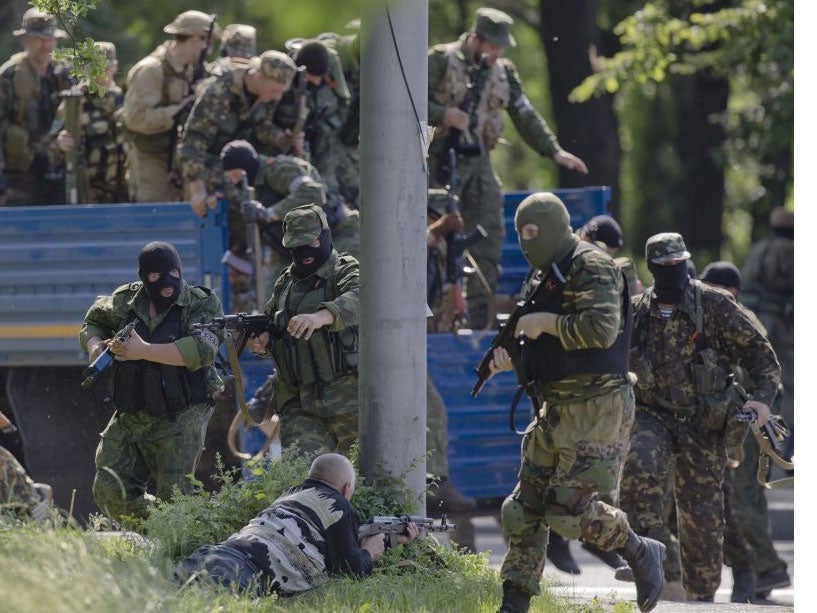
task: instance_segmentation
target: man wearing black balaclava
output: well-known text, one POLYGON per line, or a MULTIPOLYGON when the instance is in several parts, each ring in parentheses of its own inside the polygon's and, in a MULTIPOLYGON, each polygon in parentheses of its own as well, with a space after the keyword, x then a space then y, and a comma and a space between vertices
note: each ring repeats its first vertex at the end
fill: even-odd
POLYGON ((502 527, 511 544, 502 564, 503 596, 500 612, 513 613, 528 611, 531 595, 539 593, 550 530, 570 539, 580 538, 607 552, 617 551, 630 565, 635 575, 638 608, 649 612, 657 602, 663 582, 661 566, 665 546, 651 539, 637 536, 630 527, 627 516, 615 504, 617 484, 634 411, 633 382, 627 362, 631 321, 628 292, 620 269, 605 251, 579 239, 571 230, 569 214, 563 202, 552 193, 533 193, 520 203, 514 219, 522 252, 532 269, 524 290, 526 313, 519 318, 513 334, 519 342, 495 349, 490 366, 492 373, 515 368, 521 379, 534 385, 525 386, 537 414, 526 430, 518 485, 502 505, 502 527))
POLYGON ((194 473, 203 447, 207 425, 214 408, 212 395, 221 385, 212 365, 222 339, 219 333, 206 330, 191 335, 190 324, 210 321, 223 315, 220 299, 207 288, 188 285, 182 276, 182 261, 174 246, 165 242, 151 242, 144 246, 138 257, 139 281, 120 286, 109 296, 100 296, 87 312, 79 341, 88 352, 90 364, 106 349, 113 357, 109 387, 114 414, 103 434, 96 452, 96 474, 93 486, 94 500, 101 511, 116 519, 126 516, 146 517, 149 502, 157 497, 168 501, 175 487, 190 493, 192 484, 187 475, 194 473), (115 338, 116 332, 135 321, 134 329, 122 340, 115 338), (155 497, 148 490, 148 481, 155 487, 155 497))
POLYGON ((681 564, 664 565, 665 580, 675 589, 682 588, 689 600, 712 601, 721 580, 723 532, 724 528, 722 483, 726 454, 723 440, 729 421, 742 402, 734 396, 728 377, 739 363, 754 384, 754 399, 743 403, 743 410, 754 415, 759 425, 766 423, 781 375, 775 352, 754 319, 727 293, 690 278, 688 263, 690 255, 680 234, 662 233, 647 239, 645 257, 656 282, 633 300, 633 329, 629 367, 636 375, 636 414, 621 483, 621 506, 636 531, 675 548, 668 525, 664 524, 665 489, 673 485, 677 501, 678 543, 681 564), (675 473, 668 483, 668 467, 675 464, 675 473))
POLYGON ((251 351, 273 359, 277 375, 271 400, 274 412, 280 416, 281 442, 285 448, 297 442, 301 450, 313 456, 327 451, 346 454, 358 437, 358 326, 360 310, 359 262, 349 254, 339 254, 333 249, 332 236, 324 211, 318 205, 305 205, 291 210, 283 219, 283 246, 290 251, 293 262, 282 272, 275 285, 266 309, 275 329, 272 334, 264 333, 248 341, 251 351))

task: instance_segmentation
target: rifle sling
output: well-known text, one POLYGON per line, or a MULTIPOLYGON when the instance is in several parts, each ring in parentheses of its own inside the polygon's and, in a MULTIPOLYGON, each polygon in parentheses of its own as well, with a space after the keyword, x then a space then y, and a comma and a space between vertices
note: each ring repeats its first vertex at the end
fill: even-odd
POLYGON ((233 341, 232 334, 228 332, 226 335, 226 341, 227 353, 231 369, 235 379, 236 397, 242 417, 247 425, 257 427, 263 425, 266 421, 266 417, 259 422, 255 422, 250 415, 246 406, 242 374, 236 350, 233 341))

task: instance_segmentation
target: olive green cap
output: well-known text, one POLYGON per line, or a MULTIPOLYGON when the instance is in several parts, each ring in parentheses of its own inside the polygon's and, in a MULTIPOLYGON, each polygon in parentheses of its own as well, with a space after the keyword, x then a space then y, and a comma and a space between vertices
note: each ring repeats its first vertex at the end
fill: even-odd
POLYGON ((257 54, 256 45, 256 28, 250 25, 233 23, 225 26, 222 36, 220 51, 220 55, 253 57, 257 54))
POLYGON ((683 239, 680 234, 667 232, 658 234, 648 238, 645 248, 645 256, 647 261, 657 264, 662 264, 674 260, 687 260, 692 256, 687 250, 683 239))
POLYGON ((510 31, 513 24, 513 19, 507 14, 499 10, 491 8, 481 8, 476 11, 472 30, 477 34, 489 42, 495 44, 505 47, 512 47, 516 46, 516 42, 510 31))
POLYGON ((294 61, 286 54, 282 52, 274 50, 268 50, 258 56, 251 59, 249 65, 251 69, 257 69, 264 78, 270 79, 285 85, 289 87, 298 69, 294 61))
POLYGON ((59 39, 68 37, 66 32, 56 27, 55 19, 53 15, 43 12, 36 8, 30 8, 24 14, 22 19, 21 28, 12 32, 15 37, 32 36, 43 38, 55 38, 59 39))
MULTIPOLYGON (((163 31, 168 34, 184 36, 207 36, 210 31, 211 24, 215 17, 196 10, 189 10, 180 14, 169 24, 164 27, 163 31)), ((220 29, 216 23, 213 27, 213 37, 218 38, 221 33, 220 29)))
POLYGON ((282 242, 284 247, 290 249, 309 244, 319 237, 323 229, 329 228, 326 217, 321 207, 314 204, 309 204, 294 208, 285 215, 283 222, 284 232, 282 242))

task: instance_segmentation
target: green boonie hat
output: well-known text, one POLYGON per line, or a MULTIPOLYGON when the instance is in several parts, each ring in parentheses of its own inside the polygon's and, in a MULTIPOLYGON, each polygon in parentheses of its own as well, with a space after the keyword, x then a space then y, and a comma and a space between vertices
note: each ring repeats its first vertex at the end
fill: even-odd
MULTIPOLYGON (((168 34, 186 36, 207 36, 214 17, 197 10, 189 10, 180 14, 169 24, 164 27, 163 31, 168 34)), ((216 23, 213 27, 213 36, 216 38, 220 37, 221 31, 216 23)))
POLYGON ((256 55, 256 28, 250 25, 240 24, 230 24, 224 27, 221 44, 220 51, 221 55, 243 55, 247 57, 251 57, 256 55))
POLYGON ((284 233, 282 243, 284 247, 290 249, 309 244, 320 236, 323 229, 329 228, 326 217, 321 207, 314 204, 310 204, 297 207, 289 211, 285 216, 283 222, 284 233))
POLYGON ((505 47, 516 47, 516 42, 510 31, 513 24, 513 19, 507 14, 499 10, 491 8, 481 8, 476 11, 472 30, 477 34, 489 42, 495 44, 505 47))
POLYGON ((257 69, 264 78, 270 79, 285 85, 289 87, 298 69, 294 61, 286 54, 282 52, 274 50, 268 50, 258 56, 251 59, 249 65, 251 69, 257 69))
POLYGON ((646 261, 658 264, 662 264, 672 260, 684 260, 688 259, 692 256, 687 250, 683 239, 681 235, 677 233, 660 233, 649 238, 646 243, 645 250, 646 261))
POLYGON ((56 27, 54 16, 48 13, 43 12, 36 8, 30 8, 24 14, 22 19, 21 28, 12 32, 15 37, 32 36, 43 38, 55 38, 59 39, 68 37, 66 32, 56 27))

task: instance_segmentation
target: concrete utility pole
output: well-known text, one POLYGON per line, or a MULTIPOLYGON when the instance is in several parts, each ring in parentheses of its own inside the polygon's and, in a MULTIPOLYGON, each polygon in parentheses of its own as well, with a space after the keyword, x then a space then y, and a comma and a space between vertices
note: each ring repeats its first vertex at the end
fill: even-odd
POLYGON ((415 463, 406 480, 424 509, 426 434, 426 246, 427 172, 426 164, 428 0, 365 0, 361 23, 362 50, 361 65, 361 296, 360 431, 362 472, 367 475, 380 463, 393 475, 403 474, 415 463))

